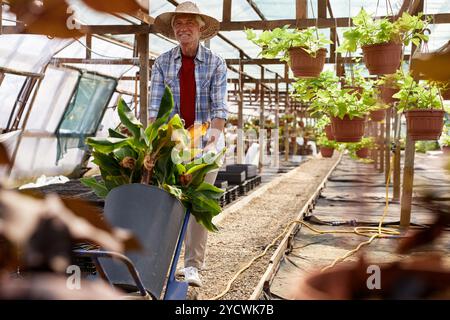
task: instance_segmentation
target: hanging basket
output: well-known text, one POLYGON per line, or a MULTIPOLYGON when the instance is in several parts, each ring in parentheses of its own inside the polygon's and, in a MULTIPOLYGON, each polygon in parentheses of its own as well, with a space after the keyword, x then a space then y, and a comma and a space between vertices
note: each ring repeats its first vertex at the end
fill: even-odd
POLYGON ((398 101, 399 101, 399 99, 391 97, 395 94, 400 90, 396 88, 387 87, 385 86, 381 86, 379 87, 380 91, 380 97, 383 102, 387 104, 392 104, 398 101))
POLYGON ((369 156, 369 148, 365 147, 366 148, 362 148, 356 151, 356 155, 360 158, 367 159, 369 156))
POLYGON ((450 100, 450 88, 445 89, 447 90, 441 90, 441 95, 444 101, 445 100, 450 100))
POLYGON ((342 119, 335 117, 331 117, 332 124, 332 128, 336 143, 337 142, 359 142, 364 134, 364 130, 366 118, 355 117, 351 120, 347 115, 342 119))
POLYGON ((402 44, 391 42, 386 43, 373 45, 362 46, 365 64, 369 71, 370 75, 378 75, 391 74, 395 73, 400 66, 401 62, 402 44))
POLYGON ((424 140, 438 140, 442 132, 443 126, 443 119, 445 112, 444 110, 423 110, 418 109, 405 112, 407 123, 407 133, 413 141, 424 140))
POLYGON ((372 121, 379 122, 384 120, 385 119, 386 111, 385 109, 381 109, 379 110, 371 111, 369 116, 372 121))
POLYGON ((325 133, 328 140, 334 140, 335 138, 332 130, 332 126, 333 125, 329 124, 325 126, 325 133))
POLYGON ((323 158, 330 158, 332 157, 334 152, 334 148, 326 147, 320 147, 320 152, 323 158))
POLYGON ((349 90, 349 94, 354 94, 359 98, 360 98, 363 92, 363 88, 358 86, 343 86, 342 89, 347 89, 349 90))
POLYGON ((325 49, 319 49, 316 54, 315 58, 299 47, 295 47, 290 49, 289 48, 290 63, 290 67, 295 77, 299 77, 308 78, 318 77, 324 67, 327 50, 325 49))

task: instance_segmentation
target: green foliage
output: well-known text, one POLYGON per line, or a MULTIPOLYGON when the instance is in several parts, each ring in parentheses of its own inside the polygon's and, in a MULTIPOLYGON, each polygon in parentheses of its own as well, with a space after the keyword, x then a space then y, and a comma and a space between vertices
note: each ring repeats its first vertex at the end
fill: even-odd
POLYGON ((404 80, 406 76, 403 70, 399 69, 393 74, 388 74, 381 76, 377 82, 375 83, 379 86, 384 86, 390 88, 400 88, 400 87, 404 80))
POLYGON ((333 71, 324 71, 316 78, 301 78, 292 84, 294 89, 290 96, 295 100, 305 104, 308 104, 315 99, 317 99, 317 92, 320 90, 324 90, 328 88, 336 90, 339 89, 339 78, 335 75, 333 71))
POLYGON ((349 52, 354 52, 360 47, 368 45, 381 44, 390 42, 401 43, 408 45, 412 43, 418 46, 421 41, 427 41, 429 37, 422 33, 428 24, 428 20, 423 20, 423 14, 419 13, 416 17, 404 12, 400 18, 393 22, 386 18, 382 19, 375 19, 368 14, 363 8, 358 15, 352 18, 354 27, 344 32, 344 41, 337 51, 342 53, 349 52))
POLYGON ((343 143, 341 144, 342 148, 348 150, 350 157, 354 159, 358 159, 358 157, 356 154, 357 151, 364 148, 372 149, 376 149, 378 147, 377 146, 373 137, 363 137, 360 142, 354 143, 343 143))
POLYGON ((190 209, 197 221, 211 231, 218 230, 212 223, 212 218, 221 212, 218 200, 224 191, 204 182, 205 175, 212 170, 217 169, 225 150, 217 154, 207 153, 198 158, 194 159, 196 152, 190 149, 189 132, 184 129, 184 125, 178 114, 169 119, 170 114, 173 108, 173 98, 170 89, 166 87, 161 103, 157 119, 144 130, 143 125, 139 122, 123 100, 119 100, 118 111, 122 124, 131 135, 127 136, 111 129, 109 131, 110 137, 104 138, 88 138, 86 142, 93 150, 94 163, 99 166, 102 180, 98 182, 95 178, 83 178, 81 182, 92 189, 100 197, 106 197, 109 191, 118 186, 131 183, 142 183, 154 185, 164 189, 181 201, 186 208, 190 209))
POLYGON ((410 75, 405 75, 404 79, 400 81, 400 91, 392 96, 399 99, 397 106, 398 111, 401 112, 410 110, 415 109, 442 109, 442 100, 441 100, 439 88, 432 84, 425 82, 420 83, 415 81, 410 75))
POLYGON ((327 38, 314 27, 300 30, 296 29, 290 31, 288 25, 281 28, 276 28, 271 31, 267 30, 262 32, 262 34, 258 37, 252 29, 246 29, 245 31, 248 39, 263 49, 261 53, 264 58, 273 58, 280 57, 280 60, 285 61, 289 61, 289 56, 288 49, 296 47, 300 47, 313 57, 315 57, 318 50, 325 47, 328 44, 332 42, 327 38))
POLYGON ((325 127, 331 123, 331 121, 329 117, 325 115, 324 115, 319 118, 319 119, 316 123, 315 128, 317 132, 321 132, 325 130, 325 127))
POLYGON ((327 135, 322 135, 318 137, 317 141, 317 145, 321 147, 331 148, 336 149, 338 149, 339 145, 340 144, 333 140, 329 140, 326 136, 327 135))
POLYGON ((314 114, 318 113, 341 118, 342 120, 347 115, 351 120, 355 117, 362 117, 366 116, 370 109, 367 105, 364 104, 363 100, 354 95, 349 93, 350 89, 341 89, 334 87, 327 87, 327 88, 318 90, 316 94, 317 97, 312 101, 309 108, 313 115, 314 114))
MULTIPOLYGON (((449 123, 448 121, 444 123, 444 126, 442 134, 439 141, 440 145, 445 146, 450 146, 450 121, 449 123)), ((447 112, 449 111, 447 110, 446 110, 447 112)))
POLYGON ((415 148, 416 152, 422 153, 426 153, 428 151, 440 150, 439 145, 437 142, 438 141, 417 141, 415 144, 415 148))
POLYGON ((440 142, 442 146, 450 146, 450 136, 447 132, 446 134, 442 134, 441 139, 440 137, 440 142))
POLYGON ((291 95, 296 100, 308 105, 310 113, 319 117, 328 116, 335 116, 342 119, 347 114, 351 119, 354 117, 364 117, 371 109, 375 104, 376 100, 375 95, 369 84, 367 84, 367 97, 359 98, 356 94, 352 93, 352 89, 341 89, 338 77, 331 71, 325 71, 320 74, 318 78, 306 79, 299 79, 293 84, 294 90, 291 95))

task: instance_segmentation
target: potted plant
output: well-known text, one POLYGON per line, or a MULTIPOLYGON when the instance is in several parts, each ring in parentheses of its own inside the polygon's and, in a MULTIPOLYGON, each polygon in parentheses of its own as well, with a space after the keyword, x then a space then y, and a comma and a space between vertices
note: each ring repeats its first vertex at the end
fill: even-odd
POLYGON ((252 29, 246 29, 247 39, 251 41, 262 48, 262 56, 265 58, 275 58, 281 56, 280 60, 288 62, 293 72, 295 77, 317 77, 322 70, 324 65, 327 51, 324 47, 332 42, 317 30, 317 28, 313 27, 300 30, 296 29, 290 31, 288 25, 281 28, 276 28, 271 31, 266 30, 258 37, 252 29))
MULTIPOLYGON (((351 94, 355 94, 359 97, 361 97, 364 91, 368 89, 371 89, 373 85, 373 81, 365 78, 362 73, 363 71, 363 67, 357 66, 353 63, 351 65, 350 72, 346 73, 345 77, 342 81, 342 89, 347 90, 351 94)), ((355 64, 359 62, 359 59, 354 59, 355 64)))
POLYGON ((382 76, 376 83, 378 88, 379 94, 381 101, 387 104, 393 104, 399 100, 393 97, 398 91, 405 76, 402 70, 398 69, 395 73, 382 76))
POLYGON ((291 123, 294 119, 294 115, 290 114, 285 114, 279 119, 283 122, 287 123, 291 123))
POLYGON ((217 230, 211 219, 221 211, 218 200, 224 191, 203 181, 205 176, 209 171, 218 168, 218 163, 225 150, 217 154, 207 153, 202 155, 200 150, 192 149, 193 141, 189 139, 191 134, 198 139, 207 132, 205 126, 195 127, 195 132, 185 130, 184 125, 178 114, 169 119, 170 114, 173 108, 173 100, 171 90, 166 87, 159 111, 157 119, 144 130, 143 125, 139 122, 123 100, 119 100, 118 111, 121 122, 130 132, 129 137, 109 128, 109 138, 88 138, 86 142, 93 150, 94 163, 99 166, 101 174, 101 181, 91 178, 81 179, 82 183, 92 188, 99 197, 106 197, 110 190, 121 185, 133 183, 141 183, 154 185, 166 191, 181 201, 186 208, 190 210, 198 222, 211 231, 217 230))
POLYGON ((431 83, 437 87, 439 88, 443 100, 450 100, 450 81, 446 82, 442 81, 432 81, 431 83))
POLYGON ((427 27, 427 21, 422 20, 424 14, 420 13, 416 16, 412 16, 404 12, 400 18, 392 22, 388 18, 380 19, 374 19, 362 8, 358 15, 352 19, 355 26, 344 32, 344 41, 339 50, 341 52, 355 52, 358 47, 362 48, 364 61, 366 66, 369 70, 370 74, 374 75, 393 74, 400 67, 402 56, 403 45, 408 46, 411 42, 417 46, 423 41, 427 41, 428 37, 421 32, 427 27))
POLYGON ((235 126, 239 125, 238 124, 238 117, 236 115, 232 115, 228 117, 227 121, 231 124, 235 126))
POLYGON ((334 136, 332 130, 330 118, 326 115, 322 115, 318 121, 317 122, 315 127, 316 131, 317 134, 323 133, 325 134, 328 140, 334 140, 334 136))
POLYGON ((450 136, 448 133, 444 135, 443 134, 440 140, 441 146, 442 146, 442 150, 444 153, 445 154, 450 154, 450 136))
POLYGON ((356 143, 350 143, 346 145, 346 147, 349 152, 351 157, 356 158, 363 159, 367 159, 369 156, 369 151, 375 149, 376 145, 373 137, 363 137, 360 142, 356 143))
POLYGON ((362 99, 358 99, 355 95, 349 94, 347 90, 343 90, 337 87, 331 86, 322 90, 318 90, 316 99, 311 102, 310 109, 312 110, 312 114, 319 112, 324 113, 331 117, 332 130, 336 142, 359 142, 364 133, 365 123, 369 108, 363 103, 362 99))
POLYGON ((409 75, 405 77, 399 92, 392 97, 400 99, 397 105, 398 112, 405 112, 407 123, 407 134, 411 137, 413 141, 422 140, 438 140, 442 132, 443 124, 443 118, 445 113, 439 90, 436 86, 429 83, 418 83, 409 75))
POLYGON ((446 123, 445 127, 444 125, 443 133, 439 141, 439 143, 441 146, 442 150, 444 153, 445 154, 450 154, 450 124, 448 123, 446 123))
POLYGON ((333 156, 334 150, 335 149, 337 145, 335 141, 329 140, 325 135, 321 135, 318 139, 317 141, 317 145, 319 146, 322 157, 326 158, 330 158, 333 156))

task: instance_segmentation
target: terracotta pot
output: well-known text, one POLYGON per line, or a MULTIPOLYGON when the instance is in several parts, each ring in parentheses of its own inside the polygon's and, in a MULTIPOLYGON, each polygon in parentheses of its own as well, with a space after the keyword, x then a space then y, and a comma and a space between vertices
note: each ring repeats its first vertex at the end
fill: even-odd
POLYGON ((400 90, 396 88, 384 87, 386 86, 381 86, 379 87, 380 91, 380 96, 382 101, 387 104, 392 104, 398 101, 400 99, 398 99, 391 97, 399 91, 400 90))
POLYGON ((378 75, 391 74, 395 73, 400 66, 401 61, 402 45, 394 42, 390 42, 388 43, 380 44, 364 46, 362 47, 364 58, 365 64, 369 71, 370 75, 378 75))
POLYGON ((445 90, 441 90, 441 95, 444 101, 445 100, 450 100, 450 88, 449 88, 445 90))
POLYGON ((334 148, 324 147, 320 147, 320 152, 323 158, 330 158, 332 157, 334 152, 334 148))
POLYGON ((332 126, 333 125, 329 124, 325 126, 325 130, 326 136, 328 140, 334 140, 334 135, 332 130, 332 126))
POLYGON ((445 112, 444 110, 421 110, 418 109, 405 112, 407 123, 407 133, 413 141, 424 140, 438 140, 442 132, 443 126, 443 119, 445 112))
POLYGON ((386 113, 385 109, 381 109, 379 110, 371 111, 369 116, 371 117, 369 118, 373 121, 379 122, 384 120, 385 118, 386 113))
POLYGON ((447 155, 450 155, 450 146, 443 146, 442 149, 443 153, 447 155))
POLYGON ((364 158, 365 159, 369 157, 369 148, 362 148, 356 151, 356 155, 360 158, 364 158))
POLYGON ((290 67, 295 77, 318 77, 324 66, 325 62, 326 55, 327 49, 319 49, 316 54, 316 57, 313 57, 305 51, 299 47, 295 47, 290 49, 289 48, 290 62, 290 67))
POLYGON ((359 142, 364 134, 364 131, 366 119, 365 117, 363 118, 355 117, 351 120, 347 115, 342 119, 335 117, 331 118, 332 125, 332 129, 335 139, 335 141, 340 142, 359 142))

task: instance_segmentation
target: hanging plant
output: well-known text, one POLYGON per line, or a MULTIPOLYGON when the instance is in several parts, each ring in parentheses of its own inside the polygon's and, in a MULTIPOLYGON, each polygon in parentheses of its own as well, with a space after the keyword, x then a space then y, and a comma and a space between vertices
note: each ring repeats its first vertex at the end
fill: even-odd
POLYGON ((445 113, 440 95, 439 88, 432 84, 424 82, 420 83, 416 82, 410 75, 406 76, 398 93, 392 97, 400 99, 397 105, 398 112, 405 112, 407 123, 407 130, 408 134, 414 141, 421 140, 438 140, 442 132, 443 124, 443 118, 445 113))
MULTIPOLYGON (((84 178, 80 181, 85 185, 92 188, 98 196, 104 198, 114 188, 124 184, 137 183, 151 184, 162 188, 180 200, 186 208, 190 209, 197 221, 210 231, 217 231, 211 219, 222 211, 217 201, 222 194, 222 190, 204 181, 205 176, 209 171, 219 168, 218 163, 224 154, 225 150, 217 154, 207 153, 200 156, 201 150, 191 149, 194 142, 189 135, 193 134, 184 129, 184 124, 178 114, 169 119, 173 106, 173 98, 170 89, 166 87, 156 120, 144 130, 143 126, 135 117, 124 101, 120 98, 117 110, 122 124, 128 129, 130 136, 125 135, 109 128, 109 138, 88 138, 86 142, 93 150, 94 163, 99 166, 101 174, 100 183, 94 178, 84 178)), ((206 127, 194 128, 196 132, 195 137, 199 138, 206 133, 206 127)))
POLYGON ((358 15, 352 19, 354 27, 344 32, 344 41, 337 51, 342 53, 349 52, 355 52, 358 48, 362 48, 365 64, 371 74, 375 75, 392 74, 400 67, 403 45, 407 46, 411 43, 417 46, 423 41, 427 41, 429 37, 422 33, 428 24, 428 20, 423 21, 423 14, 419 13, 416 17, 404 12, 400 18, 393 22, 386 18, 382 19, 374 19, 362 8, 358 15))
POLYGON ((251 41, 262 48, 261 55, 265 58, 275 58, 279 57, 281 61, 287 61, 296 77, 317 77, 322 70, 325 62, 326 54, 326 45, 332 43, 331 41, 318 31, 317 27, 312 27, 300 30, 296 29, 290 31, 288 25, 281 28, 276 28, 271 31, 266 30, 258 37, 252 29, 246 29, 247 39, 251 41))
POLYGON ((395 73, 382 76, 376 83, 377 84, 380 98, 384 103, 389 104, 393 104, 399 100, 393 97, 399 90, 402 83, 405 77, 403 70, 397 70, 395 73))
POLYGON ((363 137, 360 142, 354 143, 349 143, 345 144, 345 149, 348 150, 350 156, 354 159, 367 159, 369 156, 369 151, 377 149, 377 146, 373 137, 363 137))
POLYGON ((338 144, 335 141, 329 140, 326 136, 322 135, 317 139, 317 144, 320 148, 320 152, 323 158, 330 158, 333 156, 334 150, 338 148, 338 144))

